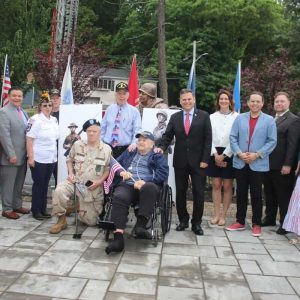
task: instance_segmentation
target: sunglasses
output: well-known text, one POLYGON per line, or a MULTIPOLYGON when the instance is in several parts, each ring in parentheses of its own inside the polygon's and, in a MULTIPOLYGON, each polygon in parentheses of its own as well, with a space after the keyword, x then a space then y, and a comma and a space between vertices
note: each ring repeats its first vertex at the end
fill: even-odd
POLYGON ((42 107, 52 107, 52 104, 42 104, 42 107))

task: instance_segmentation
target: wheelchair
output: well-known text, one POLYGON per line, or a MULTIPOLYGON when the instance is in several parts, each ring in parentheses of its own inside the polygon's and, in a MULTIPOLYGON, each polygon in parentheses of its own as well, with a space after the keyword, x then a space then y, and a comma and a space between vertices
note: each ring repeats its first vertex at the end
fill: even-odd
MULTIPOLYGON (((155 246, 157 246, 158 241, 161 240, 170 229, 172 220, 172 208, 174 204, 172 196, 172 190, 170 186, 166 183, 164 183, 160 190, 160 194, 154 206, 154 210, 149 219, 147 227, 151 234, 152 240, 155 246)), ((110 233, 116 229, 114 223, 110 221, 113 202, 113 188, 108 195, 105 195, 104 205, 103 210, 98 219, 97 226, 102 229, 105 235, 105 240, 108 241, 109 239, 110 233)), ((138 205, 133 207, 135 215, 137 214, 138 210, 138 205)))

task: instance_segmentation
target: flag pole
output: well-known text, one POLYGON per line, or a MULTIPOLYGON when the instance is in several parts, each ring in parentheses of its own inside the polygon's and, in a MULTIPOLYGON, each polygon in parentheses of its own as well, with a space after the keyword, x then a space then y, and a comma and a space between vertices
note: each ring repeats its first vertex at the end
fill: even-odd
POLYGON ((2 107, 3 101, 3 93, 5 78, 5 74, 7 62, 8 55, 6 53, 5 58, 4 66, 3 77, 2 85, 1 96, 1 103, 0 108, 2 107))

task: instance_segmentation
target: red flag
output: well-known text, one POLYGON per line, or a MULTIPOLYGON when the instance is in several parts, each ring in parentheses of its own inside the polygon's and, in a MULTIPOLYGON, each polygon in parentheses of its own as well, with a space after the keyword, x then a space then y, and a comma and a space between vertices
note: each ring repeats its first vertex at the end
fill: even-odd
POLYGON ((8 92, 11 87, 10 75, 9 66, 7 61, 7 57, 6 55, 5 60, 4 73, 3 80, 1 96, 1 104, 0 108, 2 105, 4 106, 8 104, 9 103, 8 96, 8 92))
POLYGON ((136 62, 136 56, 135 53, 133 57, 132 64, 129 79, 128 84, 129 96, 128 103, 133 106, 137 106, 139 104, 138 100, 139 96, 138 77, 136 62))

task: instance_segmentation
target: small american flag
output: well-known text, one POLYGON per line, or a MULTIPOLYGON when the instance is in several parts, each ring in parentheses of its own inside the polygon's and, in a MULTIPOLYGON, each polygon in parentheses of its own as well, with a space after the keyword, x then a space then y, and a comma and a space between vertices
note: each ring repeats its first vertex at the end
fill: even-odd
POLYGON ((8 92, 11 87, 10 74, 9 68, 9 64, 7 63, 6 62, 5 72, 3 80, 2 90, 1 95, 1 102, 3 106, 7 105, 9 103, 8 96, 8 92))
POLYGON ((108 194, 110 189, 110 187, 112 183, 115 176, 115 173, 120 170, 124 170, 124 168, 112 157, 111 156, 110 167, 110 172, 108 177, 106 181, 105 180, 103 184, 104 186, 104 190, 105 194, 108 194))

